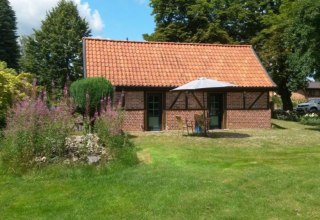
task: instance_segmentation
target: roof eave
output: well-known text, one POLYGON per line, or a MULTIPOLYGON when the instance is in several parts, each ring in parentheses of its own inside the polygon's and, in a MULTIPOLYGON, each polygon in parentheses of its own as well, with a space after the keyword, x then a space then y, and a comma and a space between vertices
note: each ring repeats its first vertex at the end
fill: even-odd
MULTIPOLYGON (((235 87, 226 87, 216 88, 192 90, 195 91, 225 91, 223 92, 229 91, 233 92, 240 91, 275 91, 277 87, 272 86, 264 87, 259 86, 255 87, 252 86, 248 87, 244 87, 239 86, 235 87)), ((119 91, 125 90, 136 91, 169 91, 179 86, 142 86, 136 85, 132 86, 128 85, 115 85, 116 89, 119 91)), ((176 91, 171 91, 174 92, 176 91)))

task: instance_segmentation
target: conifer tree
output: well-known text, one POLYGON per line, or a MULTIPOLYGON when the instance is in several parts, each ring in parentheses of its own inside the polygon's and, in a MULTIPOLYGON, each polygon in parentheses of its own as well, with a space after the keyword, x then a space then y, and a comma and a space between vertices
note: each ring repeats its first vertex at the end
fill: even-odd
POLYGON ((86 20, 80 16, 76 6, 72 1, 61 0, 56 7, 51 10, 47 15, 41 26, 40 30, 35 30, 33 34, 26 38, 22 39, 23 49, 23 56, 21 60, 21 65, 24 70, 36 74, 39 80, 40 84, 45 85, 49 89, 53 81, 58 88, 62 89, 67 79, 73 81, 83 76, 83 69, 82 38, 90 36, 91 31, 86 20))
POLYGON ((18 67, 19 51, 19 47, 17 41, 17 37, 18 37, 16 33, 17 28, 16 25, 16 18, 15 13, 11 7, 8 1, 9 0, 0 0, 0 61, 5 61, 10 69, 11 68, 17 69, 18 67))

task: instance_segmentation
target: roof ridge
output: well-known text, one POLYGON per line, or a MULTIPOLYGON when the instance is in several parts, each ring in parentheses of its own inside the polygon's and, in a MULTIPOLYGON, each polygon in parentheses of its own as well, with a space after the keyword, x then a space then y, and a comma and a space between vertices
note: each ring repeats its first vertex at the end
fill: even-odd
POLYGON ((155 44, 174 45, 186 45, 205 46, 212 46, 231 47, 252 47, 252 45, 248 44, 228 44, 210 43, 201 43, 183 42, 167 42, 149 41, 141 41, 117 40, 100 38, 90 37, 85 37, 82 39, 87 40, 106 41, 112 42, 127 43, 147 44, 155 44))

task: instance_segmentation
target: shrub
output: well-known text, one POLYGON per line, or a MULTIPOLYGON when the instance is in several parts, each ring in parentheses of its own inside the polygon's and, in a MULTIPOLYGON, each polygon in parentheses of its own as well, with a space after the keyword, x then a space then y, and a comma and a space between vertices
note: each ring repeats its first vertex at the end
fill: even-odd
POLYGON ((70 91, 71 95, 75 102, 80 112, 83 114, 86 112, 86 108, 90 108, 88 114, 92 117, 93 117, 96 111, 100 109, 100 100, 104 97, 108 97, 106 96, 111 95, 113 90, 110 82, 104 78, 100 77, 96 77, 98 78, 89 78, 81 79, 71 84, 70 91), (86 106, 89 101, 89 106, 86 106))
POLYGON ((25 73, 23 73, 17 74, 15 70, 8 68, 5 62, 0 62, 0 118, 0 129, 4 127, 5 125, 5 120, 6 112, 12 105, 14 101, 18 101, 24 98, 31 90, 32 86, 30 82, 31 82, 32 78, 31 74, 25 73))
POLYGON ((278 110, 274 110, 272 113, 272 118, 277 119, 291 121, 299 121, 300 119, 299 114, 295 111, 290 111, 278 110))
POLYGON ((307 114, 303 116, 302 116, 300 121, 302 124, 309 125, 320 125, 320 118, 319 114, 315 113, 310 113, 312 114, 307 114))
POLYGON ((273 95, 272 97, 272 101, 274 105, 276 108, 277 109, 282 108, 283 104, 282 103, 281 97, 278 95, 273 95))
POLYGON ((99 137, 102 145, 109 148, 112 152, 115 157, 115 159, 125 165, 135 165, 138 161, 134 145, 129 138, 127 134, 122 131, 122 128, 124 120, 124 112, 120 109, 112 109, 111 106, 110 99, 107 106, 109 106, 107 110, 102 110, 100 116, 97 117, 95 124, 95 131, 99 137))
POLYGON ((42 162, 50 162, 63 155, 65 148, 65 140, 67 136, 69 136, 72 130, 72 120, 70 112, 66 104, 62 104, 58 107, 47 108, 46 102, 39 98, 35 100, 25 99, 24 101, 18 102, 12 110, 12 114, 8 119, 7 126, 4 132, 4 137, 2 143, 3 148, 2 157, 3 164, 9 169, 16 172, 23 171, 34 166, 39 158, 42 158, 42 162))

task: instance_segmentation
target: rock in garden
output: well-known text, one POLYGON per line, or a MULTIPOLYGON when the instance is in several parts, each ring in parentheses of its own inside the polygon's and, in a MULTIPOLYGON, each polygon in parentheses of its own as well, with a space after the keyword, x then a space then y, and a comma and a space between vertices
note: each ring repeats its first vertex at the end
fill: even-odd
POLYGON ((98 162, 103 158, 108 159, 106 160, 111 159, 110 151, 104 147, 99 144, 99 137, 95 134, 89 134, 85 135, 77 135, 69 137, 66 140, 66 152, 67 156, 71 162, 75 163, 76 162, 86 162, 90 164, 93 164, 98 162))
POLYGON ((100 162, 101 157, 99 156, 87 156, 88 165, 89 164, 93 164, 98 162, 99 160, 100 162))

